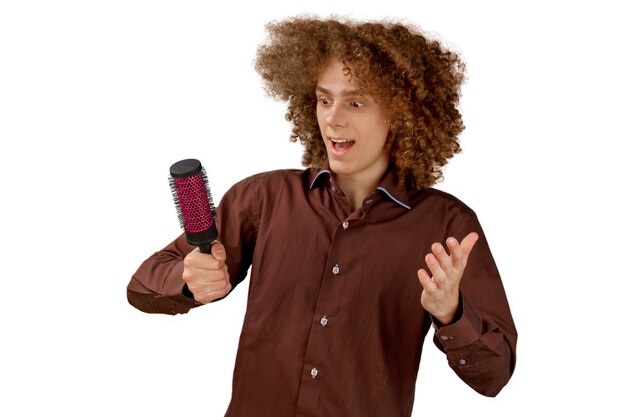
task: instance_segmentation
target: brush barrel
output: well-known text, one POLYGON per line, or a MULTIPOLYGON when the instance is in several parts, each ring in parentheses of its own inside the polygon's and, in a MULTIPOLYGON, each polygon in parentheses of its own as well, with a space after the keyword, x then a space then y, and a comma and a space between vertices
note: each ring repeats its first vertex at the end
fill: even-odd
POLYGON ((187 159, 176 162, 170 168, 172 191, 182 225, 185 231, 187 242, 192 245, 199 246, 202 252, 210 252, 211 243, 217 239, 218 233, 213 216, 210 192, 205 172, 200 162, 195 159, 187 159))

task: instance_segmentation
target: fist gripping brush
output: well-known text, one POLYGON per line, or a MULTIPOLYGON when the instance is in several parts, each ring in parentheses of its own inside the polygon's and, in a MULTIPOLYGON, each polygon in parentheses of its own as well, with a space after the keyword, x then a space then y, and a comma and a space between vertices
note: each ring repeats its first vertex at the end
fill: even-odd
POLYGON ((175 163, 170 168, 169 182, 178 214, 180 225, 185 231, 187 242, 192 245, 198 246, 201 253, 211 253, 211 243, 218 238, 218 231, 214 221, 215 211, 205 170, 197 159, 186 159, 175 163))

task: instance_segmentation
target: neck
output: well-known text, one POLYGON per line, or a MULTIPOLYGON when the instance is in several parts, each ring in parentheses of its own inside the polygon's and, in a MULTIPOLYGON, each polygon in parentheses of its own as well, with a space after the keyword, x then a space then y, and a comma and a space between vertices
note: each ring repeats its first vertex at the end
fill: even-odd
POLYGON ((361 207, 365 198, 371 194, 379 183, 384 174, 384 171, 377 175, 370 176, 363 178, 356 177, 352 175, 346 175, 336 174, 336 181, 339 186, 346 196, 351 208, 353 211, 361 207))

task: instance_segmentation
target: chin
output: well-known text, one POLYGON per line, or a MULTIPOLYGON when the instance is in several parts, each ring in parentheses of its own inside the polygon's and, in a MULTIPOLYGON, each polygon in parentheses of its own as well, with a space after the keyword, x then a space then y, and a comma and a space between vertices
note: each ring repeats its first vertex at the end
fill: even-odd
POLYGON ((347 175, 351 172, 349 168, 345 166, 345 164, 330 160, 329 162, 329 166, 331 171, 336 174, 343 175, 347 175))

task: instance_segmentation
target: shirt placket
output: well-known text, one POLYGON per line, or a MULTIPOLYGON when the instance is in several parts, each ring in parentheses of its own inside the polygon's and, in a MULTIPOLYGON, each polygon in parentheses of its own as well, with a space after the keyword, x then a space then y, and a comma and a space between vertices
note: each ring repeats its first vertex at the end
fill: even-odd
POLYGON ((322 416, 323 411, 320 407, 321 397, 328 384, 333 377, 332 363, 329 359, 331 344, 334 337, 333 332, 341 331, 333 323, 342 312, 338 310, 338 280, 344 279, 348 272, 342 258, 342 254, 346 255, 344 243, 350 232, 351 223, 350 219, 344 219, 335 229, 326 263, 311 325, 310 333, 306 350, 304 366, 302 371, 300 389, 297 404, 298 416, 322 416))

